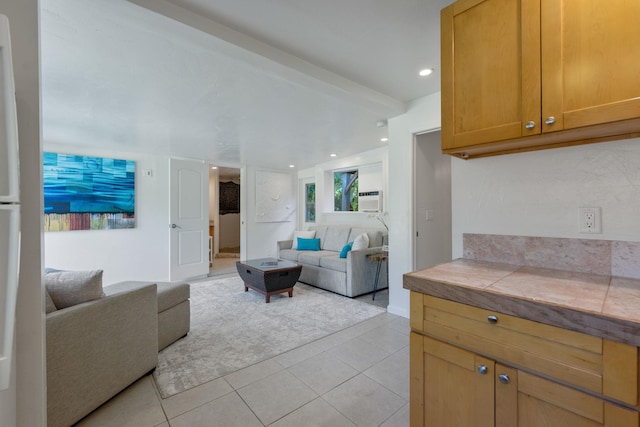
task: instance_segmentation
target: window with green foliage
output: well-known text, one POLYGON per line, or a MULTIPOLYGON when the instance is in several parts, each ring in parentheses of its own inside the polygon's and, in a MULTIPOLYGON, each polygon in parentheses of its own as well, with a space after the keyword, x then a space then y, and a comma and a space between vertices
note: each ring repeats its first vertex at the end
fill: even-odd
POLYGON ((346 171, 338 171, 334 172, 334 211, 358 211, 358 170, 350 170, 346 171))
POLYGON ((315 190, 316 192, 316 187, 315 183, 310 183, 305 185, 306 204, 305 207, 305 222, 316 222, 316 197, 315 190))

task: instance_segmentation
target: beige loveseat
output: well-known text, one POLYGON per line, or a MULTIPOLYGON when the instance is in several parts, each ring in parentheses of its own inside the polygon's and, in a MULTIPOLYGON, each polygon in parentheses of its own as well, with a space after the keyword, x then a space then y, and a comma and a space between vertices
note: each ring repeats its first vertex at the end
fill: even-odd
MULTIPOLYGON (((278 257, 284 259, 296 262, 303 266, 299 281, 349 297, 354 297, 374 291, 374 287, 377 263, 366 258, 368 254, 382 252, 382 246, 388 244, 388 233, 386 229, 364 228, 356 226, 332 225, 318 225, 307 228, 315 231, 315 238, 320 238, 320 250, 316 251, 292 249, 293 240, 278 241, 278 257), (347 243, 352 242, 363 233, 367 235, 369 244, 367 248, 359 250, 352 250, 348 252, 346 258, 340 258, 340 252, 347 243)), ((387 263, 382 263, 377 290, 387 288, 387 263)))
POLYGON ((57 310, 53 300, 48 299, 46 320, 47 404, 47 422, 49 427, 68 427, 84 417, 141 377, 153 370, 157 365, 158 351, 189 332, 189 284, 134 282, 123 282, 105 287, 97 298, 57 310))

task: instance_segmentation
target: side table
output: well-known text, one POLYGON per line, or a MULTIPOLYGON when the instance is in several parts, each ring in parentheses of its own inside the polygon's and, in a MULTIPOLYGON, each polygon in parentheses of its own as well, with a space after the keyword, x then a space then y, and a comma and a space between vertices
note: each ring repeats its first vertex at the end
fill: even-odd
POLYGON ((375 294, 378 286, 381 267, 383 262, 387 262, 389 257, 388 252, 380 252, 367 255, 367 259, 374 262, 377 262, 376 268, 376 272, 374 284, 374 290, 372 296, 372 300, 375 300, 375 294))

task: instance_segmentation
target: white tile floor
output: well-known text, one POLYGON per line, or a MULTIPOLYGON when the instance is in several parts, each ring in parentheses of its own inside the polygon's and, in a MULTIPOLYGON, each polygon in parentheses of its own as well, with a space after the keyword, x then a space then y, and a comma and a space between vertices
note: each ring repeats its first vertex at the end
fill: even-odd
MULTIPOLYGON (((124 426, 147 427, 196 427, 271 426, 275 427, 364 426, 405 427, 409 425, 408 401, 409 397, 409 319, 384 313, 357 325, 265 361, 165 399, 161 399, 151 376, 144 377, 80 422, 80 427, 124 426)), ((384 301, 388 296, 384 290, 376 298, 384 301)))

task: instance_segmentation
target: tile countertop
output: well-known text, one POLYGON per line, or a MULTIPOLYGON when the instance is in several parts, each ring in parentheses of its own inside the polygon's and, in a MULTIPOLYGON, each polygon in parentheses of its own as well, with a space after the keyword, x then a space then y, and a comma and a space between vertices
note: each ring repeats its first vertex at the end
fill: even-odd
POLYGON ((489 262, 460 259, 427 269, 405 274, 403 278, 404 288, 421 293, 535 321, 633 345, 640 346, 640 280, 522 266, 489 262))

